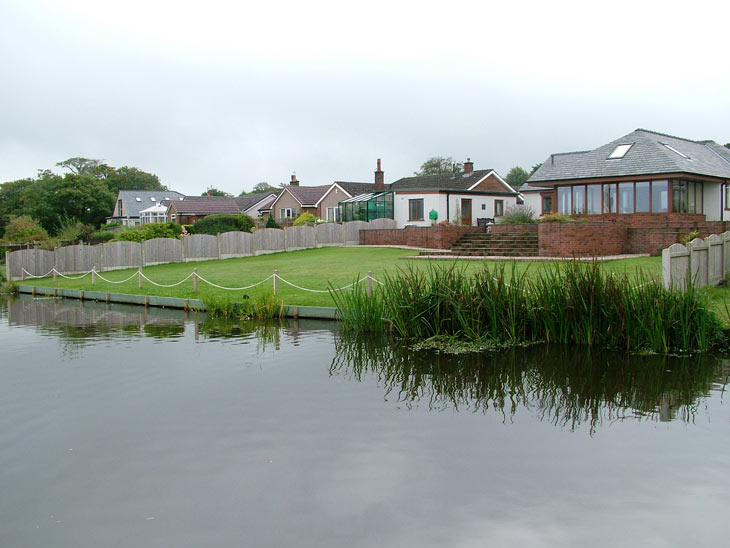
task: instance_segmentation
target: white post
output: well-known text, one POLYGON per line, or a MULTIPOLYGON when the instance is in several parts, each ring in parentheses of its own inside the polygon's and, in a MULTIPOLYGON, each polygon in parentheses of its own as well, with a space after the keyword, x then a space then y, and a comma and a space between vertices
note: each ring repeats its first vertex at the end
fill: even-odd
POLYGON ((96 273, 95 266, 96 265, 92 266, 91 279, 92 277, 92 285, 96 285, 96 273))
POLYGON ((142 268, 140 267, 138 267, 138 283, 140 290, 143 286, 143 281, 142 272, 142 268))
POLYGON ((193 290, 196 294, 198 291, 198 269, 194 267, 193 272, 193 290))
POLYGON ((370 297, 372 296, 372 280, 373 282, 372 275, 372 271, 368 271, 367 276, 368 277, 367 284, 367 296, 370 297))
POLYGON ((274 292, 275 295, 278 295, 278 269, 275 269, 273 278, 274 292))

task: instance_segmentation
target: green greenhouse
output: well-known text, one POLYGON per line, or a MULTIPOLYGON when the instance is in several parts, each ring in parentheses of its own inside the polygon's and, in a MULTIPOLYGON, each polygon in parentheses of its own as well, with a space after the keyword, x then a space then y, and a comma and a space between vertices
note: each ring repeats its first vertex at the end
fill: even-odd
POLYGON ((357 220, 366 221, 382 218, 394 219, 394 193, 390 191, 385 191, 358 195, 338 203, 340 221, 344 222, 357 220))

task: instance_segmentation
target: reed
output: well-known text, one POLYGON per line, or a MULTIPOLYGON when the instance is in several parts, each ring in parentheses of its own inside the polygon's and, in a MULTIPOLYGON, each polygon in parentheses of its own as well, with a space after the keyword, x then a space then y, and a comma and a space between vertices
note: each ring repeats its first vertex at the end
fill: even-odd
POLYGON ((381 291, 377 287, 373 289, 372 295, 368 297, 366 288, 356 280, 350 289, 334 289, 331 285, 329 291, 336 306, 338 316, 342 323, 343 329, 347 331, 372 332, 383 332, 386 328, 384 317, 383 299, 381 291))
POLYGON ((587 345, 655 353, 680 353, 706 350, 721 345, 726 338, 720 319, 710 308, 704 297, 691 284, 687 290, 665 289, 659 280, 639 272, 632 276, 605 273, 596 262, 586 264, 575 261, 550 267, 531 278, 515 269, 506 270, 504 265, 491 269, 486 266, 471 276, 460 266, 432 266, 425 270, 418 270, 410 266, 386 276, 383 288, 371 299, 363 291, 333 295, 345 327, 350 330, 373 331, 388 329, 401 338, 419 341, 434 339, 477 341, 513 345, 543 341, 550 343, 587 345))
POLYGON ((205 301, 207 314, 210 318, 221 319, 249 319, 270 320, 279 316, 280 305, 275 296, 267 293, 257 295, 252 298, 246 298, 240 301, 234 300, 230 296, 226 295, 218 297, 210 297, 205 301))

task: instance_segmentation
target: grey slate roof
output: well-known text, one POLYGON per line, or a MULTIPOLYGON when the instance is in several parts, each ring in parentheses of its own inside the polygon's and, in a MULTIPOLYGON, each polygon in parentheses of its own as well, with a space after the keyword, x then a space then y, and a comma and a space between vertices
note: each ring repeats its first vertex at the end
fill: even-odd
POLYGON ((277 194, 273 192, 266 192, 260 193, 252 194, 236 197, 234 199, 242 212, 248 209, 256 204, 265 200, 269 197, 277 194))
POLYGON ((633 132, 593 150, 555 154, 547 158, 542 165, 528 180, 528 184, 534 186, 538 183, 544 182, 588 178, 598 178, 673 173, 685 173, 726 178, 730 178, 730 151, 713 141, 695 141, 668 135, 644 129, 638 129, 633 132), (610 154, 620 144, 633 144, 623 158, 608 159, 610 154), (687 156, 687 159, 668 148, 664 145, 668 145, 687 156))
POLYGON ((139 217, 140 211, 148 208, 165 200, 179 200, 185 196, 177 191, 155 191, 133 190, 120 190, 116 200, 122 199, 125 216, 134 217, 139 217))
MULTIPOLYGON (((469 174, 464 174, 460 173, 454 174, 449 173, 443 174, 424 176, 417 176, 402 178, 390 184, 388 189, 393 191, 404 190, 466 190, 493 171, 492 169, 487 169, 483 170, 475 170, 469 174)), ((510 192, 506 187, 500 185, 501 189, 494 189, 498 192, 510 192)))
POLYGON ((351 196, 354 196, 360 194, 373 192, 375 187, 374 183, 349 182, 341 181, 335 181, 334 183, 341 187, 341 188, 351 196))

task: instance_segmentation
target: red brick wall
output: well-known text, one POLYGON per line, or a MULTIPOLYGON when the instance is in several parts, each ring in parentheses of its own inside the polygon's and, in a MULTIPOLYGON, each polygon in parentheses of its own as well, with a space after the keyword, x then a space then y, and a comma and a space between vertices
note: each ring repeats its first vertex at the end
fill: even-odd
POLYGON ((490 231, 492 234, 513 233, 538 233, 538 222, 533 224, 512 225, 504 224, 498 224, 490 225, 490 231))
POLYGON ((437 249, 449 249, 463 235, 468 232, 484 232, 484 228, 478 227, 452 226, 435 227, 412 227, 401 229, 390 229, 360 230, 360 245, 401 245, 437 249))
POLYGON ((539 223, 538 227, 540 256, 591 256, 623 254, 627 235, 626 227, 622 223, 613 222, 587 221, 585 222, 551 222, 539 223))

